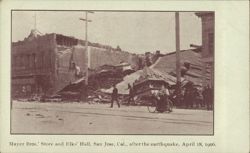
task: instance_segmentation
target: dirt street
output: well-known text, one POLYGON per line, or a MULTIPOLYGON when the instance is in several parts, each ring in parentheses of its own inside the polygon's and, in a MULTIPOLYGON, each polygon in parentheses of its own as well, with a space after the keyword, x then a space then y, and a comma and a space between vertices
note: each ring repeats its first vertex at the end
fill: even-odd
POLYGON ((11 123, 12 129, 11 133, 38 134, 213 134, 213 111, 201 110, 174 109, 173 113, 149 113, 146 106, 122 106, 119 108, 115 104, 113 108, 109 108, 110 104, 98 104, 78 103, 74 102, 70 103, 49 103, 27 102, 21 102, 13 101, 13 108, 11 114, 11 123))

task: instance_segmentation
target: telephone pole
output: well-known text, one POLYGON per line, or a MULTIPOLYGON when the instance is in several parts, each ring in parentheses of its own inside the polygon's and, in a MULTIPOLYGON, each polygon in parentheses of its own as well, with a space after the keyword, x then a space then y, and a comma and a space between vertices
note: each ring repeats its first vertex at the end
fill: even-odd
POLYGON ((33 16, 34 20, 34 29, 31 29, 35 32, 36 36, 38 34, 42 34, 37 28, 37 13, 35 11, 33 16))
POLYGON ((177 99, 177 103, 180 103, 180 99, 181 87, 181 79, 180 64, 180 29, 179 16, 179 12, 175 12, 175 23, 176 39, 176 74, 177 80, 176 85, 177 99))
POLYGON ((88 22, 93 22, 90 20, 88 20, 88 13, 95 13, 91 11, 85 11, 85 19, 83 18, 78 18, 81 20, 85 22, 85 49, 86 55, 85 53, 86 59, 85 63, 86 61, 85 73, 86 71, 85 75, 86 73, 85 78, 85 95, 86 93, 85 98, 86 98, 88 94, 88 78, 89 74, 88 76, 89 61, 88 45, 88 22))
POLYGON ((89 63, 89 59, 88 55, 89 57, 88 48, 88 22, 93 22, 90 20, 88 20, 88 13, 95 13, 91 11, 86 11, 85 14, 85 18, 86 19, 82 18, 79 19, 85 22, 85 42, 86 56, 86 70, 85 70, 86 72, 85 85, 88 85, 88 71, 89 63))
POLYGON ((37 29, 36 24, 36 13, 34 13, 34 30, 36 30, 37 29))

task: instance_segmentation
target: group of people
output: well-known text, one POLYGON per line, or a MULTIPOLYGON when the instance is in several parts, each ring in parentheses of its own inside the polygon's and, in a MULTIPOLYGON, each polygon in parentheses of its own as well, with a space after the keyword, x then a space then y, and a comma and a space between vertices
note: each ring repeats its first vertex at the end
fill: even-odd
MULTIPOLYGON (((156 95, 154 95, 158 102, 157 103, 157 111, 162 112, 163 112, 167 109, 165 108, 169 108, 168 97, 170 95, 167 85, 163 85, 161 89, 156 95)), ((120 109, 120 104, 118 98, 118 90, 114 84, 113 89, 113 91, 111 95, 111 106, 110 106, 112 109, 115 101, 120 109)), ((129 83, 128 85, 129 95, 127 103, 128 106, 131 105, 131 102, 135 103, 134 98, 134 90, 133 85, 132 87, 129 83)))
MULTIPOLYGON (((112 109, 114 101, 116 101, 117 104, 120 109, 120 104, 118 98, 118 88, 117 90, 116 85, 113 85, 113 90, 111 96, 111 106, 110 106, 112 109)), ((127 105, 129 106, 131 102, 134 102, 134 93, 133 86, 132 86, 129 84, 128 83, 129 96, 127 105)))
MULTIPOLYGON (((204 107, 208 110, 212 110, 213 108, 213 92, 212 88, 208 85, 201 90, 196 87, 191 83, 189 83, 183 88, 183 92, 181 102, 180 104, 175 103, 174 105, 179 106, 184 106, 187 108, 200 108, 204 107)), ((167 105, 168 107, 169 103, 168 99, 172 96, 169 91, 167 85, 163 85, 161 89, 155 96, 156 97, 158 101, 158 106, 156 107, 160 110, 157 111, 163 111, 162 108, 166 108, 165 106, 167 105)), ((115 100, 119 108, 120 106, 120 104, 118 98, 118 90, 114 84, 113 89, 113 91, 111 97, 111 109, 113 106, 113 102, 114 104, 115 100)), ((127 103, 128 106, 131 105, 131 102, 134 102, 134 88, 129 83, 128 85, 129 95, 127 103)))
POLYGON ((208 85, 201 90, 200 90, 197 88, 192 84, 187 84, 189 85, 185 86, 184 91, 182 103, 184 104, 186 108, 194 108, 194 105, 196 109, 197 108, 206 107, 207 110, 212 110, 213 108, 213 93, 212 88, 208 85))
POLYGON ((214 99, 213 90, 208 84, 204 89, 202 93, 203 96, 203 100, 206 105, 207 105, 207 109, 210 110, 214 109, 213 108, 213 101, 214 99))

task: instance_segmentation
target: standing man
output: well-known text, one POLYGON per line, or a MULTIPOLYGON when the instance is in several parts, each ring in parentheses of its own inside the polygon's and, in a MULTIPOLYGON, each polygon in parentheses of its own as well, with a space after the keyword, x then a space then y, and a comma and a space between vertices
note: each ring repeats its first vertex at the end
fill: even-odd
POLYGON ((208 85, 208 93, 207 94, 208 98, 207 96, 208 102, 208 110, 212 110, 212 102, 213 104, 212 99, 213 101, 213 96, 212 89, 210 85, 208 85))
POLYGON ((202 100, 203 98, 201 94, 199 89, 198 88, 194 88, 194 102, 197 110, 199 107, 202 107, 202 100))
POLYGON ((211 105, 212 101, 212 95, 213 97, 212 92, 212 91, 209 85, 207 85, 203 91, 203 95, 205 104, 207 106, 207 110, 208 110, 212 109, 212 105, 211 107, 212 103, 211 105))
POLYGON ((185 86, 184 101, 186 108, 187 109, 191 107, 192 109, 193 107, 194 93, 193 95, 194 91, 193 93, 193 83, 192 82, 188 82, 185 86))
POLYGON ((111 97, 111 106, 109 107, 113 108, 113 104, 115 100, 116 101, 119 108, 120 108, 120 105, 118 99, 118 90, 114 84, 113 87, 113 91, 111 97))
POLYGON ((134 93, 133 88, 129 83, 128 85, 129 95, 128 102, 128 106, 129 106, 131 101, 134 102, 134 93))

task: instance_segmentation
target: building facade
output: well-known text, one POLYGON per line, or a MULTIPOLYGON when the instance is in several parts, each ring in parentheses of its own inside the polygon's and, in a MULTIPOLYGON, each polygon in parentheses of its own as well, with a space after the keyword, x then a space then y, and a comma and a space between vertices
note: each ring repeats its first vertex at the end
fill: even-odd
MULTIPOLYGON (((32 30, 29 36, 22 41, 14 42, 12 43, 11 54, 12 61, 11 76, 11 81, 12 97, 29 96, 35 94, 41 94, 50 95, 54 94, 72 82, 77 80, 85 75, 87 69, 86 56, 86 50, 84 46, 84 41, 75 38, 53 33, 51 34, 40 35, 34 30, 32 30)), ((89 43, 89 47, 90 59, 89 68, 94 69, 99 66, 107 64, 114 65, 118 64, 122 61, 124 62, 133 63, 132 54, 122 51, 118 51, 106 46, 99 47, 94 44, 89 43)))
POLYGON ((203 69, 203 75, 204 77, 206 73, 206 71, 210 70, 211 71, 211 75, 209 80, 206 79, 206 77, 203 78, 203 86, 205 86, 208 84, 213 87, 214 85, 214 45, 215 21, 215 16, 214 12, 196 12, 198 13, 194 13, 200 18, 201 18, 202 26, 202 51, 203 69))

